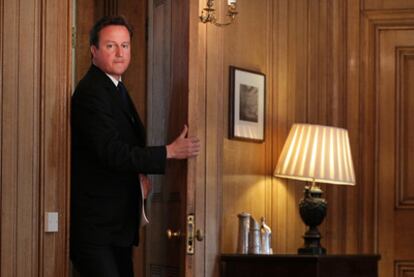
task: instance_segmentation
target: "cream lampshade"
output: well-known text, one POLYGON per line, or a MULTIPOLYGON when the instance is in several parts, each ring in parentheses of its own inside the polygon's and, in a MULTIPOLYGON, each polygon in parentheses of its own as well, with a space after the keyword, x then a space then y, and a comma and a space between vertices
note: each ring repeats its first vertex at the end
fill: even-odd
POLYGON ((297 251, 301 254, 325 254, 326 250, 320 246, 320 234, 317 227, 323 220, 326 214, 327 203, 322 197, 322 191, 316 183, 326 183, 344 185, 355 185, 355 176, 351 154, 348 134, 347 130, 340 128, 308 124, 294 124, 291 129, 278 161, 276 168, 273 175, 277 177, 313 182, 311 187, 305 187, 305 195, 299 205, 302 219, 309 227, 308 231, 304 234, 305 246, 297 251))

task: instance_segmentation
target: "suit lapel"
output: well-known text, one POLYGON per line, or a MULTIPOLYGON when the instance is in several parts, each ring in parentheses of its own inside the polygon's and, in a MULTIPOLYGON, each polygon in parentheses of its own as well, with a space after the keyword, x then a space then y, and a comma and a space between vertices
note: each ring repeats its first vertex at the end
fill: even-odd
POLYGON ((132 115, 131 113, 123 103, 121 96, 117 89, 115 85, 106 74, 93 64, 90 69, 101 80, 105 88, 109 91, 113 98, 115 103, 121 109, 133 128, 137 134, 138 138, 142 141, 146 142, 145 133, 145 129, 132 101, 127 93, 127 97, 132 110, 132 115))
POLYGON ((112 87, 113 87, 112 91, 115 95, 116 103, 122 110, 124 114, 125 115, 132 126, 137 133, 141 140, 145 141, 144 127, 141 120, 129 95, 128 93, 127 95, 128 101, 131 108, 131 111, 124 105, 120 94, 113 83, 112 82, 112 87))

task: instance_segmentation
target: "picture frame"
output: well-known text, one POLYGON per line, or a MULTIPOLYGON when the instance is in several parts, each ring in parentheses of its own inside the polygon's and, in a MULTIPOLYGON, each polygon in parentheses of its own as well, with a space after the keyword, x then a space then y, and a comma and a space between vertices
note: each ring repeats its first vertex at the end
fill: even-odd
POLYGON ((234 66, 230 66, 229 83, 230 97, 229 102, 230 106, 229 111, 229 139, 248 141, 262 143, 265 139, 265 108, 266 104, 265 100, 266 90, 266 77, 263 73, 240 68, 234 66))

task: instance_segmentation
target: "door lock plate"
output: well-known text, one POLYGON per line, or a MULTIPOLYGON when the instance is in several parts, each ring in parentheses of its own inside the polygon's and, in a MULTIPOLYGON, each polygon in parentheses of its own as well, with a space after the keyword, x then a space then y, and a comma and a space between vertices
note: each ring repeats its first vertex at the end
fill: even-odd
POLYGON ((187 233, 186 246, 186 250, 187 254, 192 255, 194 254, 194 228, 195 224, 194 219, 194 214, 189 214, 187 217, 187 233))

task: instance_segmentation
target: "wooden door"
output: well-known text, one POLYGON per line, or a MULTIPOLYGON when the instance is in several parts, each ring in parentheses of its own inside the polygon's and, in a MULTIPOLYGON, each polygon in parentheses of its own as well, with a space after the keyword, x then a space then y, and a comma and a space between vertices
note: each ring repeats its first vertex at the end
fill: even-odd
MULTIPOLYGON (((152 176, 153 191, 148 204, 150 223, 146 228, 146 276, 178 276, 182 262, 180 250, 184 239, 180 236, 176 237, 169 241, 166 234, 167 229, 177 232, 183 232, 183 224, 180 220, 181 207, 180 202, 184 199, 182 194, 175 184, 180 184, 185 190, 185 183, 182 177, 171 175, 171 164, 168 164, 167 173, 161 176, 152 176), (170 253, 176 251, 175 256, 170 253)), ((172 129, 174 122, 170 120, 171 109, 173 104, 171 82, 171 1, 149 1, 149 30, 148 89, 148 144, 153 145, 165 145, 173 137, 168 135, 168 131, 172 129)), ((180 126, 176 126, 175 135, 180 126)))
MULTIPOLYGON (((372 47, 370 51, 372 55, 368 66, 375 75, 366 74, 373 77, 372 86, 366 94, 373 96, 365 103, 371 107, 368 111, 373 111, 373 134, 375 148, 372 160, 375 170, 373 182, 375 183, 377 204, 377 231, 376 242, 378 251, 382 257, 380 263, 380 277, 401 277, 414 276, 414 166, 412 162, 414 158, 414 35, 414 16, 409 13, 378 13, 374 12, 367 14, 371 36, 368 42, 372 47)), ((365 118, 371 118, 370 114, 365 118)))
POLYGON ((382 30, 379 36, 380 47, 379 52, 378 96, 378 179, 379 205, 379 250, 383 257, 381 272, 382 276, 393 276, 398 277, 413 276, 414 272, 414 166, 413 162, 414 156, 414 25, 409 29, 388 29, 382 30))
MULTIPOLYGON (((202 118, 190 110, 196 109, 195 95, 197 88, 197 82, 190 76, 196 76, 197 62, 190 63, 191 55, 195 54, 190 50, 189 31, 190 6, 192 13, 198 12, 190 1, 172 0, 150 0, 148 4, 149 12, 148 71, 148 136, 150 145, 164 145, 172 142, 182 131, 184 124, 189 124, 189 134, 194 135, 201 130, 198 127, 198 118, 202 118)), ((194 219, 191 231, 203 230, 202 215, 204 210, 203 183, 196 193, 196 174, 200 176, 202 172, 196 173, 196 168, 202 163, 201 157, 185 161, 176 160, 168 161, 166 174, 162 176, 153 176, 153 192, 148 205, 151 223, 146 227, 145 258, 146 266, 146 276, 166 276, 170 277, 181 276, 204 276, 198 270, 202 267, 204 254, 204 242, 200 236, 200 242, 194 238, 191 245, 187 243, 191 236, 188 223, 189 216, 194 219), (171 238, 167 237, 167 230, 177 234, 171 238)))

